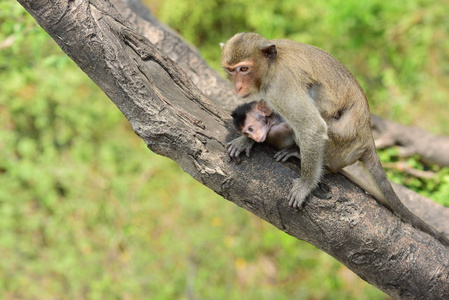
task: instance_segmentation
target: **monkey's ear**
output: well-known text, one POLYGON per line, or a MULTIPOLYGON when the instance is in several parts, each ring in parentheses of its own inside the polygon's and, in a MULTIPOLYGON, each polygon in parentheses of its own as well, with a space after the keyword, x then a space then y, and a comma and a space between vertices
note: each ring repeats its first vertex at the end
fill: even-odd
POLYGON ((220 46, 222 50, 224 49, 225 45, 224 43, 220 43, 220 46))
POLYGON ((264 115, 268 117, 269 116, 272 114, 272 110, 268 106, 264 100, 259 100, 256 105, 256 109, 257 109, 263 113, 264 115))
POLYGON ((277 50, 275 45, 271 43, 265 43, 265 42, 261 44, 260 48, 262 52, 268 59, 273 60, 277 55, 277 50))

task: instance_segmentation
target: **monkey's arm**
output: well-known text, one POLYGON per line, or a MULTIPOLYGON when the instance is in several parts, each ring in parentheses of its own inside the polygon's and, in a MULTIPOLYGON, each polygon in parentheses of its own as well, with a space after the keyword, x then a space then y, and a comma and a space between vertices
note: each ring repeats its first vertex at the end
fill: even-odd
POLYGON ((300 178, 294 180, 293 185, 288 197, 289 205, 296 208, 301 209, 306 198, 310 195, 312 191, 317 185, 321 177, 323 170, 323 163, 325 140, 323 139, 317 139, 312 142, 312 139, 306 139, 301 139, 300 147, 301 151, 301 173, 300 178))
POLYGON ((301 208, 306 198, 317 185, 322 174, 323 170, 325 145, 327 138, 327 126, 315 106, 315 102, 305 90, 299 90, 288 98, 276 101, 275 105, 279 113, 293 130, 296 144, 300 147, 301 171, 300 178, 294 180, 293 186, 288 197, 289 205, 292 207, 301 208))
POLYGON ((229 160, 236 160, 236 162, 240 162, 240 158, 239 157, 242 152, 246 152, 245 153, 248 158, 250 154, 250 151, 252 148, 255 142, 251 139, 246 136, 243 135, 239 137, 226 144, 226 149, 229 160))

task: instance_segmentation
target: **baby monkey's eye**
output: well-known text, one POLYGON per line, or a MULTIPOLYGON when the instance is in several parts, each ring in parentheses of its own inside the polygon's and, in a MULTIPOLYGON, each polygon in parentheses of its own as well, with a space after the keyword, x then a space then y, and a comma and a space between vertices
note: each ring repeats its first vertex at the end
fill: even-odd
POLYGON ((248 131, 252 133, 254 130, 254 128, 253 127, 249 127, 248 130, 248 131))

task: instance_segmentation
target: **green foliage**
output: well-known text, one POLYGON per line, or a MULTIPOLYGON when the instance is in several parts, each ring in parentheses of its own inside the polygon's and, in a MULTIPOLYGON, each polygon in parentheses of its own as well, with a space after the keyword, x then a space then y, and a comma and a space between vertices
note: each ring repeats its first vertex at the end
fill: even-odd
POLYGON ((62 53, 51 39, 17 3, 9 1, 0 3, 0 158, 0 250, 4 259, 0 261, 0 293, 3 299, 123 299, 186 299, 189 291, 203 299, 288 299, 293 295, 300 300, 312 297, 344 299, 363 299, 365 293, 380 295, 374 288, 358 284, 361 280, 327 255, 288 236, 216 195, 184 173, 175 163, 151 153, 133 133, 127 121, 97 87, 62 53), (325 288, 317 288, 323 281, 325 288))
MULTIPOLYGON (((190 293, 200 299, 384 299, 384 295, 364 282, 332 258, 311 246, 290 237, 216 195, 184 173, 174 162, 151 153, 133 133, 128 123, 116 108, 35 23, 14 0, 0 1, 0 250, 3 258, 0 262, 0 295, 5 299, 187 299, 190 293)), ((167 0, 160 4, 160 15, 192 42, 218 68, 219 44, 237 31, 257 31, 271 38, 286 37, 317 45, 336 55, 355 72, 368 90, 376 110, 399 118, 414 105, 403 122, 415 122, 421 111, 442 105, 449 85, 442 74, 447 74, 447 25, 441 3, 415 0, 397 4, 373 0, 367 1, 303 1, 300 6, 294 1, 189 1, 167 0)), ((440 169, 436 180, 418 187, 422 192, 447 201, 449 193, 449 173, 440 169)), ((419 118, 424 124, 442 132, 444 128, 436 120, 444 120, 448 110, 439 109, 435 118, 419 118)))
MULTIPOLYGON (((198 5, 192 0, 166 0, 159 11, 160 18, 179 31, 181 35, 199 47, 204 57, 208 58, 211 65, 219 69, 220 53, 219 42, 223 42, 237 32, 246 31, 255 31, 269 38, 288 38, 320 47, 336 57, 353 72, 364 88, 369 98, 372 112, 392 120, 396 120, 404 124, 415 125, 440 134, 449 134, 447 123, 449 119, 449 110, 445 109, 449 91, 449 24, 446 20, 446 13, 449 9, 449 4, 438 1, 414 0, 405 2, 373 0, 367 1, 349 0, 345 1, 337 0, 326 1, 306 0, 299 3, 293 0, 279 1, 210 0, 206 6, 198 5), (218 14, 209 14, 212 10, 218 14)), ((443 204, 448 204, 446 169, 436 170, 438 176, 429 180, 401 177, 398 172, 389 174, 399 181, 404 180, 405 185, 443 204)), ((425 168, 416 161, 408 160, 419 169, 425 168)), ((387 154, 385 161, 391 160, 387 154)))
POLYGON ((255 31, 269 38, 287 38, 314 45, 325 50, 335 56, 355 74, 367 93, 374 112, 388 118, 415 125, 437 132, 449 134, 449 128, 446 124, 449 117, 449 110, 444 109, 449 91, 449 27, 446 14, 449 9, 449 3, 442 1, 412 0, 407 2, 374 0, 365 1, 351 0, 342 1, 338 0, 305 0, 300 2, 293 0, 277 1, 213 0, 200 2, 191 0, 165 0, 159 12, 160 18, 177 30, 187 39, 200 48, 202 55, 215 67, 219 69, 220 48, 217 43, 225 41, 235 33, 243 31, 255 31), (432 115, 432 118, 422 118, 423 115, 432 115))
POLYGON ((426 177, 419 178, 405 172, 395 167, 385 168, 390 179, 395 182, 403 185, 445 206, 449 206, 449 168, 442 168, 435 165, 423 165, 420 161, 417 155, 407 158, 403 158, 399 157, 398 148, 390 148, 379 151, 378 152, 382 161, 389 162, 393 164, 400 162, 405 162, 407 166, 419 171, 425 171, 434 173, 435 175, 430 178, 424 178, 426 177))

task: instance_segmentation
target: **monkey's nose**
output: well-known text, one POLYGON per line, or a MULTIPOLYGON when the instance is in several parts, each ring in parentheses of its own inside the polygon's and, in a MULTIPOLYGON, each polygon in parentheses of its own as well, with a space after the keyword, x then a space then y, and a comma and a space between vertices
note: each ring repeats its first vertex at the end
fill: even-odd
POLYGON ((235 90, 237 94, 240 94, 242 90, 242 86, 236 86, 235 90))
POLYGON ((254 140, 259 143, 264 141, 264 136, 256 136, 254 140))
POLYGON ((234 86, 235 91, 238 95, 239 94, 242 92, 243 88, 243 84, 239 82, 236 82, 234 86))

